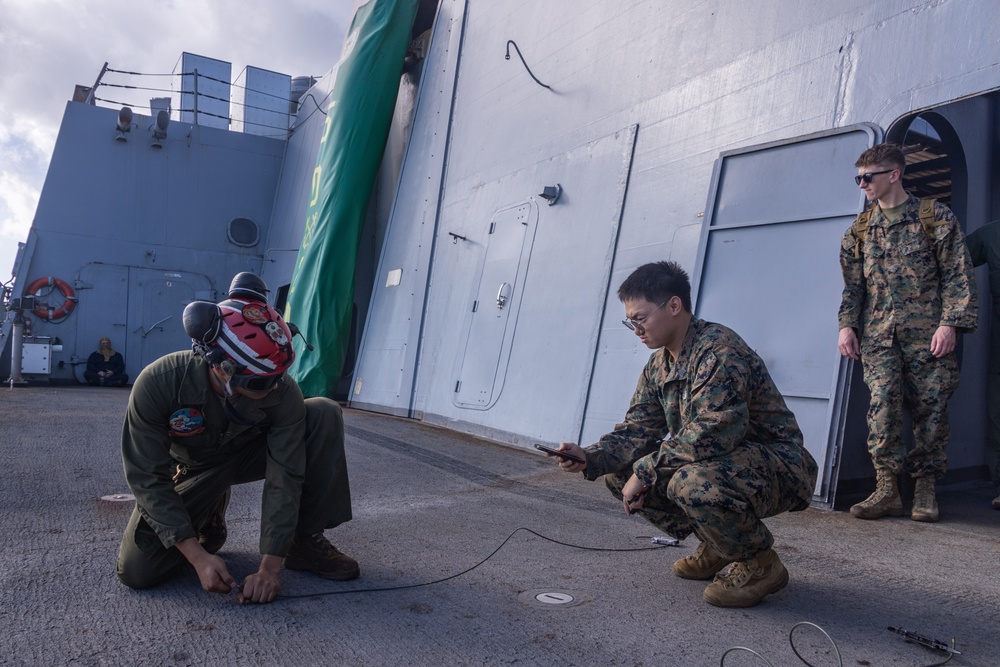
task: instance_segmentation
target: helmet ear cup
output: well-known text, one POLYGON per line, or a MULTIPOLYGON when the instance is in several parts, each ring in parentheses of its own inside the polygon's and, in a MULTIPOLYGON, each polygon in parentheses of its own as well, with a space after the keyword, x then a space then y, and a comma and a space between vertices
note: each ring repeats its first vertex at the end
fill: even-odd
POLYGON ((203 301, 193 301, 185 307, 182 318, 184 329, 187 335, 195 341, 206 344, 212 344, 218 336, 222 322, 222 316, 220 308, 214 303, 203 301))
POLYGON ((218 305, 204 301, 193 301, 186 306, 183 313, 183 324, 186 334, 191 337, 195 352, 203 356, 210 365, 219 367, 230 377, 241 372, 236 363, 229 359, 225 352, 215 344, 221 330, 222 322, 222 312, 218 305))

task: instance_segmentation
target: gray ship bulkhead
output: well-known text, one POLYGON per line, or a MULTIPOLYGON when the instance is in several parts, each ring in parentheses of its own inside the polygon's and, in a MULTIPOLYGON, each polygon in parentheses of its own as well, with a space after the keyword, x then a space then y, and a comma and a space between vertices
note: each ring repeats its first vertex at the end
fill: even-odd
MULTIPOLYGON (((815 499, 826 505, 872 473, 864 445, 864 386, 836 350, 840 236, 864 202, 852 181, 854 159, 866 145, 888 139, 914 146, 914 158, 940 164, 949 202, 969 232, 998 215, 994 194, 1000 43, 994 30, 1000 10, 994 1, 793 4, 776 0, 752 3, 496 3, 483 0, 424 0, 414 30, 420 54, 407 68, 359 255, 352 345, 340 394, 353 407, 423 420, 516 446, 571 440, 591 442, 621 419, 648 352, 621 323, 615 288, 638 264, 675 259, 693 275, 698 313, 734 327, 762 354, 803 424, 809 450, 826 466, 815 499)), ((61 323, 34 322, 34 335, 61 339, 49 379, 72 381, 100 335, 109 335, 126 355, 130 376, 164 351, 186 347, 178 316, 189 299, 217 297, 236 271, 259 271, 279 302, 292 277, 324 117, 316 107, 330 93, 327 75, 304 96, 287 141, 172 121, 161 149, 150 148, 145 116, 125 143, 114 141, 115 110, 69 103, 18 275, 19 287, 43 275, 72 282, 80 299, 75 313, 61 323), (235 244, 229 231, 234 218, 251 219, 260 233, 255 243, 235 244)), ((951 481, 982 478, 988 307, 985 270, 980 271, 981 330, 962 341, 963 383, 952 401, 951 481)))
MULTIPOLYGON (((717 2, 682 7, 655 3, 539 3, 515 6, 475 0, 442 0, 438 13, 349 399, 351 406, 417 418, 520 446, 569 440, 591 442, 621 419, 648 353, 624 327, 614 289, 637 265, 670 258, 689 268, 696 290, 696 311, 735 327, 764 357, 807 433, 806 446, 827 469, 815 492, 818 503, 832 503, 838 479, 863 481, 872 474, 864 442, 865 389, 836 351, 836 315, 842 283, 837 258, 840 237, 864 202, 853 182, 854 160, 866 146, 884 139, 936 145, 951 190, 947 198, 969 232, 995 216, 991 183, 996 146, 979 138, 993 136, 1000 44, 992 28, 1000 10, 994 3, 848 3, 800 6, 776 1, 741 5, 717 2), (558 184, 562 195, 552 207, 542 193, 558 184), (527 215, 522 234, 514 211, 527 215)), ((952 403, 951 480, 982 477, 987 310, 983 307, 981 333, 963 340, 963 382, 952 403)))

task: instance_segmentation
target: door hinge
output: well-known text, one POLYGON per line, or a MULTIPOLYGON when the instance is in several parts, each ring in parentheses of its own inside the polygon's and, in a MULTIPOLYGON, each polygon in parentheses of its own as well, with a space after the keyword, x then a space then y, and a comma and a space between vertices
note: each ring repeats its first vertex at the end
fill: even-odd
POLYGON ((457 393, 460 391, 461 383, 460 379, 458 382, 457 380, 455 387, 454 392, 457 393))
POLYGON ((473 313, 477 312, 478 306, 478 301, 474 301, 473 305, 472 310, 473 313))
POLYGON ((496 224, 495 222, 491 222, 490 225, 489 234, 493 234, 495 230, 496 226, 496 224))

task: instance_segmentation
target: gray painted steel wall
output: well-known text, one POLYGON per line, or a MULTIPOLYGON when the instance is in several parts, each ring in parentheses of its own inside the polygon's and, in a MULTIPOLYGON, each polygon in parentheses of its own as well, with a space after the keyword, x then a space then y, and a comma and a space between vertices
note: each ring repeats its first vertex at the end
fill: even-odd
MULTIPOLYGON (((722 153, 862 123, 888 130, 906 114, 994 90, 1000 80, 1000 47, 995 31, 1000 8, 995 1, 794 3, 778 0, 750 3, 584 2, 498 3, 481 0, 441 0, 410 126, 412 87, 404 86, 363 246, 380 259, 359 264, 357 302, 366 327, 350 397, 358 407, 411 416, 520 445, 535 440, 594 439, 620 420, 648 353, 623 326, 614 288, 640 263, 671 258, 694 270, 713 171, 722 153), (470 303, 489 255, 486 223, 513 205, 534 207, 536 225, 519 272, 518 312, 503 335, 487 409, 454 391, 469 349, 470 303), (562 185, 565 199, 551 209, 537 195, 554 182, 562 185), (507 40, 515 40, 533 73, 551 89, 535 84, 514 50, 504 59, 507 40)), ((81 281, 81 304, 65 323, 36 323, 34 334, 61 337, 65 349, 56 360, 85 359, 100 335, 121 329, 131 376, 158 346, 186 347, 182 331, 146 320, 145 302, 162 309, 200 293, 221 292, 236 271, 259 271, 275 291, 292 278, 324 116, 321 111, 333 77, 328 74, 311 90, 287 142, 172 122, 162 152, 149 148, 148 119, 140 116, 125 145, 114 141, 115 110, 69 104, 30 238, 34 252, 19 273, 19 287, 45 274, 81 281), (234 216, 252 217, 261 227, 261 241, 253 248, 237 248, 226 239, 225 224, 234 216), (87 280, 105 285, 101 298, 87 298, 87 280)), ((987 141, 997 123, 993 103, 981 97, 942 111, 961 125, 969 166, 968 230, 991 217, 996 147, 987 141)), ((976 466, 982 457, 982 377, 985 337, 966 337, 963 384, 959 391, 953 466, 976 466)), ((854 446, 845 467, 864 475, 869 464, 854 446)), ((795 198, 777 182, 760 183, 775 198, 795 198)), ((843 157, 843 179, 852 177, 854 155, 843 157)), ((69 366, 52 373, 57 380, 73 377, 69 366)))
POLYGON ((225 292, 235 272, 259 269, 284 150, 285 141, 172 122, 161 149, 151 147, 150 118, 137 115, 125 142, 115 141, 117 110, 69 102, 65 112, 31 231, 37 242, 30 263, 19 268, 19 289, 39 277, 56 276, 74 285, 80 302, 66 320, 54 324, 34 318, 33 334, 61 338, 64 351, 53 354, 52 380, 82 379, 83 365, 102 334, 111 336, 114 346, 125 355, 128 374, 134 379, 145 363, 168 351, 187 348, 190 344, 181 327, 181 309, 193 298, 213 298, 225 292), (261 239, 254 248, 234 245, 226 234, 230 219, 243 216, 258 223, 261 239))
MULTIPOLYGON (((582 413, 582 422, 564 430, 561 438, 591 441, 621 419, 647 352, 621 324, 621 305, 609 297, 602 316, 582 314, 567 304, 561 291, 540 289, 548 308, 536 315, 545 335, 595 327, 596 360, 588 399, 553 392, 524 416, 495 420, 486 410, 455 410, 451 369, 463 352, 453 330, 462 328, 465 312, 455 292, 475 278, 472 266, 442 260, 452 248, 447 223, 461 217, 470 192, 635 124, 639 126, 611 279, 612 288, 637 266, 651 260, 672 259, 693 270, 715 161, 725 151, 868 122, 886 128, 906 113, 995 89, 1000 78, 1000 46, 995 32, 1000 6, 991 0, 968 2, 893 2, 794 3, 778 0, 750 3, 709 2, 698 4, 623 2, 494 3, 483 0, 442 0, 403 172, 378 275, 355 384, 354 406, 419 417, 518 444, 540 437, 551 421, 582 413), (507 39, 515 39, 533 73, 552 90, 537 86, 512 50, 510 61, 503 58, 507 39), (404 270, 400 287, 385 288, 385 278, 394 267, 404 270)), ((555 261, 564 273, 582 275, 598 267, 577 264, 569 254, 555 261)), ((982 446, 957 447, 953 463, 975 465, 982 446)), ((537 351, 519 355, 515 346, 510 366, 533 367, 543 360, 537 351)), ((760 183, 777 198, 798 196, 775 183, 760 183)), ((843 179, 851 179, 855 156, 844 156, 843 179)), ((523 194, 506 191, 493 203, 497 208, 523 194)), ((979 392, 969 412, 983 412, 979 392)))

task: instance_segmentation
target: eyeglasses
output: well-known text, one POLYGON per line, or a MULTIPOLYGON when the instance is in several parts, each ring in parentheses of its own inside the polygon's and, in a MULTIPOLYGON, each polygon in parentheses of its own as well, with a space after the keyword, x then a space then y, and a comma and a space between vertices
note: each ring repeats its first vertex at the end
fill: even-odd
POLYGON ((644 323, 652 314, 665 305, 666 301, 664 301, 642 318, 635 319, 627 318, 622 320, 622 324, 632 331, 645 331, 644 327, 644 323))
POLYGON ((874 176, 883 174, 890 173, 896 169, 890 169, 888 170, 876 171, 858 175, 854 177, 856 184, 860 186, 862 182, 869 184, 873 181, 874 176))
POLYGON ((231 386, 243 388, 247 390, 256 392, 269 390, 278 382, 283 380, 284 374, 268 376, 244 375, 243 374, 232 376, 229 381, 231 386))

